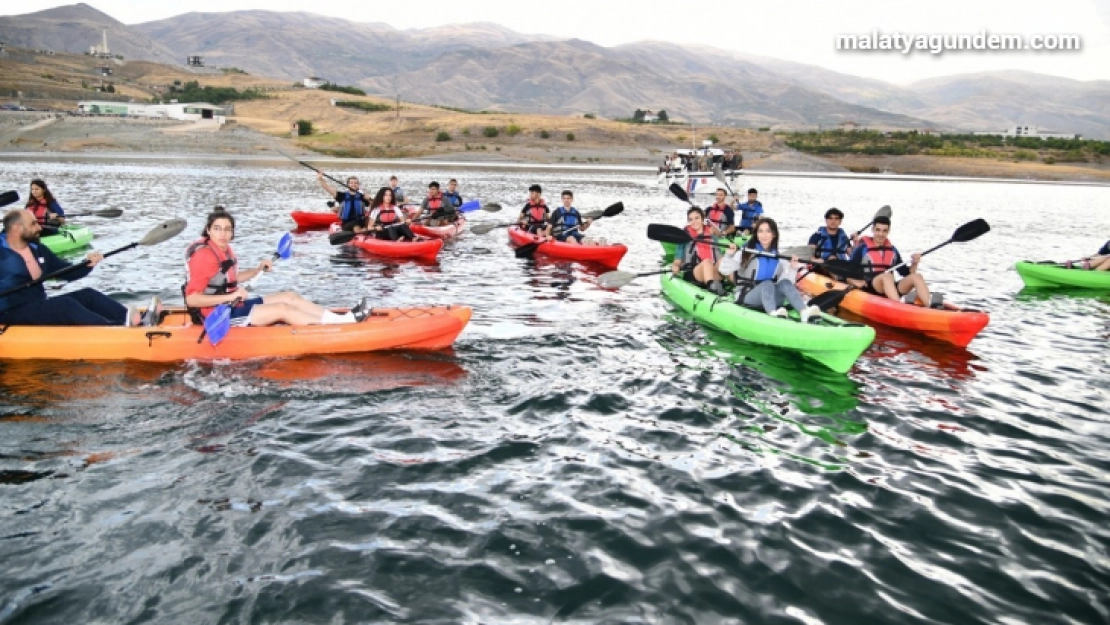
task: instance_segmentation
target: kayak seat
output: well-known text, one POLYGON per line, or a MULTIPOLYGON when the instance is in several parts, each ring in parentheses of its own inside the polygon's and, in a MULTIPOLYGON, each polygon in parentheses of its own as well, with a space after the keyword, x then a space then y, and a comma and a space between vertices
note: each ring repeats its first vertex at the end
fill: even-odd
POLYGON ((183 299, 183 303, 192 323, 196 325, 204 325, 204 318, 198 309, 191 307, 187 304, 186 292, 185 291, 187 284, 182 284, 181 289, 183 299))

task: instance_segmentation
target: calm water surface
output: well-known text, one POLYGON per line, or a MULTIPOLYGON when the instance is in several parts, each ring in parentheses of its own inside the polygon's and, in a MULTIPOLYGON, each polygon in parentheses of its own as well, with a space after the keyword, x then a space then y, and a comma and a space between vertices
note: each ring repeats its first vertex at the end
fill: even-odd
MULTIPOLYGON (((885 328, 849 375, 837 375, 782 352, 752 346, 697 325, 660 298, 654 278, 614 292, 598 289, 595 266, 514 259, 503 229, 450 242, 435 265, 388 262, 328 245, 323 232, 298 233, 295 257, 259 283, 260 291, 295 289, 325 304, 348 305, 365 294, 383 305, 447 302, 473 305, 475 317, 452 353, 376 354, 228 364, 0 362, 0 623, 170 623, 373 622, 492 623, 1104 623, 1110 621, 1110 439, 1105 421, 1110 391, 1110 293, 1048 294, 1024 291, 1012 265, 1017 259, 1073 258, 1094 252, 1110 235, 1110 189, 1043 186, 759 178, 755 183, 787 246, 803 243, 830 205, 845 210, 845 226, 859 228, 883 203, 894 206, 893 239, 905 253, 933 246, 971 218, 986 217, 994 230, 973 243, 950 246, 926 258, 921 270, 951 301, 991 311, 991 325, 964 351, 885 328)), ((306 169, 239 164, 130 164, 0 161, 0 187, 26 192, 29 177, 45 177, 67 210, 126 207, 127 219, 92 221, 101 251, 130 243, 164 218, 187 217, 190 236, 113 257, 78 285, 97 287, 126 302, 179 299, 183 251, 213 204, 226 204, 239 219, 236 247, 241 258, 262 257, 292 225, 288 211, 322 209, 326 198, 306 169)), ((648 175, 481 172, 408 169, 400 174, 411 197, 430 179, 460 178, 463 195, 518 206, 531 182, 543 183, 549 199, 572 187, 583 210, 624 201, 625 215, 598 223, 591 232, 630 244, 622 268, 643 272, 660 266, 657 245, 642 236, 647 222, 684 223, 684 205, 658 191, 648 175)), ((368 186, 376 187, 391 171, 350 168, 368 186)))

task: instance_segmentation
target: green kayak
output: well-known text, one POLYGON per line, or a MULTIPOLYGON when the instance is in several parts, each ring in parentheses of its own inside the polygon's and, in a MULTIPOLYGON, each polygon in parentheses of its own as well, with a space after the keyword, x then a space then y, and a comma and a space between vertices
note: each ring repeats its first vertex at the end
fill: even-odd
POLYGON ((58 234, 44 237, 41 238, 41 243, 56 254, 62 254, 83 248, 89 245, 94 237, 92 231, 86 227, 65 225, 61 227, 58 234))
POLYGON ((875 337, 874 329, 865 325, 850 323, 828 315, 822 315, 819 322, 803 325, 798 322, 796 312, 791 311, 792 318, 788 319, 773 317, 763 312, 736 305, 729 296, 719 299, 715 295, 684 280, 664 274, 661 279, 664 294, 678 306, 698 320, 750 342, 794 351, 839 373, 847 372, 863 351, 871 344, 875 337))
MULTIPOLYGON (((723 254, 728 250, 730 243, 734 242, 738 247, 742 246, 748 241, 749 237, 737 236, 732 241, 721 238, 716 240, 716 244, 723 254)), ((664 255, 668 258, 673 258, 678 245, 673 243, 665 242, 660 242, 664 251, 664 255)))
POLYGON ((1040 263, 1028 261, 1017 262, 1015 268, 1027 287, 1039 288, 1078 288, 1110 290, 1110 272, 1085 270, 1078 268, 1069 269, 1058 263, 1040 263))

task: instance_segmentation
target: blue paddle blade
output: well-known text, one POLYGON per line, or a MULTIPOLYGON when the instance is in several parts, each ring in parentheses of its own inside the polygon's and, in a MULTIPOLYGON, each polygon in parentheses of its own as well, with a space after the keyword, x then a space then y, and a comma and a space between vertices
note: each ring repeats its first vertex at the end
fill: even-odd
POLYGON ((212 346, 216 346, 224 339, 230 328, 231 307, 226 304, 219 304, 214 311, 205 318, 204 325, 207 335, 209 341, 212 346))
POLYGON ((472 200, 462 204, 457 210, 457 211, 461 213, 470 212, 481 209, 481 204, 480 200, 472 200))
POLYGON ((286 232, 279 241, 276 252, 277 258, 284 259, 290 258, 292 254, 293 242, 292 233, 286 232))

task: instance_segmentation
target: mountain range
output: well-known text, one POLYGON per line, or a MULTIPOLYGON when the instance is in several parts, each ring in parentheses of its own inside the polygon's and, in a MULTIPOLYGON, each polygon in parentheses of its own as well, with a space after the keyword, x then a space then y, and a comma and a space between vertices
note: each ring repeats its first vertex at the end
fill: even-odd
POLYGON ((712 48, 650 41, 605 48, 585 41, 519 33, 489 22, 400 30, 383 23, 364 23, 300 12, 240 11, 221 13, 188 13, 163 20, 128 26, 83 3, 24 15, 0 17, 0 40, 14 46, 81 51, 100 41, 101 31, 107 29, 111 51, 130 58, 181 65, 187 55, 202 55, 209 65, 238 67, 253 74, 298 81, 307 76, 320 76, 341 84, 358 85, 370 93, 400 97, 410 101, 473 109, 571 114, 594 113, 608 117, 628 117, 635 109, 668 110, 672 119, 713 124, 790 129, 832 127, 843 121, 878 128, 932 128, 949 131, 998 131, 1019 124, 1081 134, 1089 138, 1110 139, 1110 81, 1080 81, 1020 71, 990 72, 936 78, 900 86, 808 65, 712 48))

